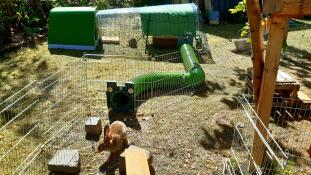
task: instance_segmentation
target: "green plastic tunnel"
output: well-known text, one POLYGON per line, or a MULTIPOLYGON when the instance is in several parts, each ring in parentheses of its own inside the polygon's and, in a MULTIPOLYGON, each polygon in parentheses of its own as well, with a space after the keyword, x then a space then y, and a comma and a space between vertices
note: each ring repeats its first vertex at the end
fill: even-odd
POLYGON ((134 112, 134 99, 139 96, 143 93, 147 91, 153 90, 172 89, 188 88, 192 88, 204 82, 205 80, 205 73, 201 67, 194 51, 192 47, 188 44, 183 44, 180 49, 181 58, 182 58, 185 71, 182 73, 167 73, 163 72, 155 73, 151 73, 145 74, 135 77, 125 84, 125 86, 117 86, 117 83, 113 81, 107 83, 108 90, 107 93, 107 103, 109 108, 116 112, 134 112))

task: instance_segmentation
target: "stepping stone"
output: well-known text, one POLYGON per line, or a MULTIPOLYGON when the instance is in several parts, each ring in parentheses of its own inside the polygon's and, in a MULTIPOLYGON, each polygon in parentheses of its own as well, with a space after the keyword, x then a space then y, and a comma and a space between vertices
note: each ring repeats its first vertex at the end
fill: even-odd
POLYGON ((101 121, 99 117, 90 117, 86 119, 85 124, 85 130, 88 135, 98 135, 102 132, 102 128, 101 121))
POLYGON ((79 151, 76 149, 64 149, 57 151, 55 155, 49 160, 48 165, 48 170, 52 171, 50 172, 67 173, 78 173, 80 170, 80 158, 79 151))

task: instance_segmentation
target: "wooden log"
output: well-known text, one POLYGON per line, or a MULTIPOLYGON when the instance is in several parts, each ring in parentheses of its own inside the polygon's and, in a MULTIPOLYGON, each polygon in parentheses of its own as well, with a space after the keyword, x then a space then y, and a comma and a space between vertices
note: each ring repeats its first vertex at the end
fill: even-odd
MULTIPOLYGON (((267 52, 265 61, 264 66, 263 77, 261 87, 259 100, 258 104, 257 113, 264 125, 264 126, 258 121, 255 123, 263 137, 267 137, 267 132, 264 127, 268 128, 273 99, 275 88, 277 75, 279 66, 281 49, 286 30, 286 26, 288 25, 288 17, 278 16, 271 16, 271 26, 269 34, 269 38, 267 52)), ((262 163, 265 151, 265 146, 256 131, 254 137, 252 151, 252 155, 256 164, 260 166, 262 163)))
POLYGON ((257 107, 258 102, 259 98, 261 85, 263 66, 264 62, 264 58, 263 53, 264 55, 263 34, 263 28, 261 24, 261 11, 260 7, 259 0, 247 0, 247 11, 248 19, 250 27, 252 45, 253 59, 252 57, 253 65, 253 90, 255 106, 257 107))
POLYGON ((126 150, 125 151, 125 155, 126 173, 128 175, 150 175, 149 164, 148 166, 147 156, 145 150, 141 149, 128 149, 126 150))
POLYGON ((101 43, 104 44, 120 44, 120 38, 117 36, 114 37, 110 36, 101 36, 101 43))
POLYGON ((273 15, 286 16, 290 16, 294 17, 306 15, 311 15, 311 0, 266 0, 264 1, 263 12, 265 14, 273 15))

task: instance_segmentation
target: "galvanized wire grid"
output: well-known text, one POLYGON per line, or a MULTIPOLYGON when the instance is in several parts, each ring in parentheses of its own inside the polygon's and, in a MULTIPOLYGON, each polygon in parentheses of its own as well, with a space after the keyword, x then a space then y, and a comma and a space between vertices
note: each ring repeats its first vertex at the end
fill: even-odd
MULTIPOLYGON (((151 118, 150 122, 138 121, 136 116, 117 115, 113 117, 109 116, 106 102, 107 80, 114 80, 122 84, 136 76, 153 72, 176 72, 182 74, 184 70, 183 64, 179 54, 175 53, 171 53, 158 57, 154 57, 153 61, 148 58, 104 57, 101 55, 86 55, 84 60, 69 63, 66 67, 58 71, 46 79, 41 81, 36 81, 28 85, 1 103, 1 128, 0 133, 2 137, 0 143, 0 160, 1 164, 0 171, 4 174, 43 174, 48 173, 47 162, 57 151, 63 148, 68 148, 79 149, 81 158, 82 172, 96 172, 99 168, 88 165, 97 157, 101 157, 97 161, 103 161, 106 156, 102 156, 95 154, 94 147, 97 140, 87 139, 84 130, 84 124, 86 117, 93 116, 99 116, 105 125, 110 121, 106 120, 123 120, 132 131, 130 134, 131 139, 138 145, 150 150, 168 149, 172 146, 178 145, 179 140, 168 140, 164 139, 164 131, 159 127, 164 124, 162 119, 151 118), (143 135, 139 134, 141 129, 146 129, 146 132, 153 132, 152 136, 143 135), (101 60, 94 60, 90 58, 99 58, 100 56, 101 60)), ((171 111, 173 113, 178 109, 174 109, 175 104, 186 107, 190 104, 184 100, 188 96, 195 90, 195 87, 177 87, 166 85, 156 89, 144 92, 135 101, 135 108, 139 113, 143 113, 147 117, 156 116, 171 111), (181 96, 178 99, 173 97, 177 95, 181 96)), ((154 157, 160 162, 164 159, 164 155, 159 154, 154 157)), ((169 171, 169 168, 157 166, 155 168, 161 168, 162 172, 169 171)), ((92 162, 97 166, 99 162, 92 162)), ((161 81, 152 83, 161 83, 161 81)))
MULTIPOLYGON (((98 37, 102 37, 118 38, 120 43, 110 43, 100 44, 100 48, 101 46, 105 55, 116 55, 139 56, 158 56, 164 54, 174 52, 179 50, 175 49, 159 49, 153 48, 152 43, 152 36, 146 36, 146 34, 143 34, 141 20, 138 10, 134 8, 129 8, 131 9, 117 11, 113 10, 108 13, 103 13, 99 12, 96 17, 97 19, 97 33, 98 37)), ((208 55, 204 58, 206 63, 214 63, 210 51, 206 34, 200 30, 200 24, 198 23, 196 35, 193 40, 197 50, 200 55, 208 55), (195 39, 200 38, 199 42, 195 39)), ((165 22, 163 18, 162 23, 165 22)), ((180 21, 176 22, 177 25, 180 21)), ((169 20, 167 23, 171 23, 169 20)), ((167 30, 171 30, 169 27, 167 30)))
POLYGON ((26 86, 2 102, 0 114, 1 118, 0 137, 0 165, 1 163, 0 172, 4 174, 14 174, 18 172, 32 159, 34 155, 41 153, 45 145, 54 137, 62 131, 61 129, 67 126, 72 119, 78 115, 84 110, 82 91, 85 84, 85 77, 78 75, 77 73, 82 67, 75 62, 74 62, 65 69, 58 71, 52 75, 41 81, 35 81, 26 86))
POLYGON ((309 103, 307 105, 296 99, 278 97, 274 97, 273 102, 273 106, 271 114, 271 120, 268 129, 264 126, 254 109, 254 106, 251 95, 246 94, 241 96, 240 100, 239 109, 240 113, 236 121, 235 129, 231 149, 232 157, 224 160, 224 173, 227 174, 289 174, 309 174, 311 171, 310 167, 311 161, 307 151, 310 145, 309 141, 311 137, 310 131, 311 109, 310 101, 304 103, 309 103), (255 134, 259 135, 264 145, 264 151, 265 153, 262 165, 258 166, 255 162, 252 154, 252 150, 259 151, 253 144, 255 134), (260 126, 267 132, 267 136, 262 135, 259 131, 260 126))

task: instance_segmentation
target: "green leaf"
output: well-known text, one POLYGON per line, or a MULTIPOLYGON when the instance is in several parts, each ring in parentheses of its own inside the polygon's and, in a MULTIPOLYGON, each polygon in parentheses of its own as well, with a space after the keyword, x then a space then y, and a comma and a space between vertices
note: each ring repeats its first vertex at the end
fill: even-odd
POLYGON ((229 11, 232 13, 230 14, 234 14, 240 12, 245 12, 246 10, 246 0, 243 0, 237 4, 233 9, 229 9, 229 11))
POLYGON ((242 31, 241 33, 241 37, 243 37, 247 35, 249 33, 246 31, 242 31))

